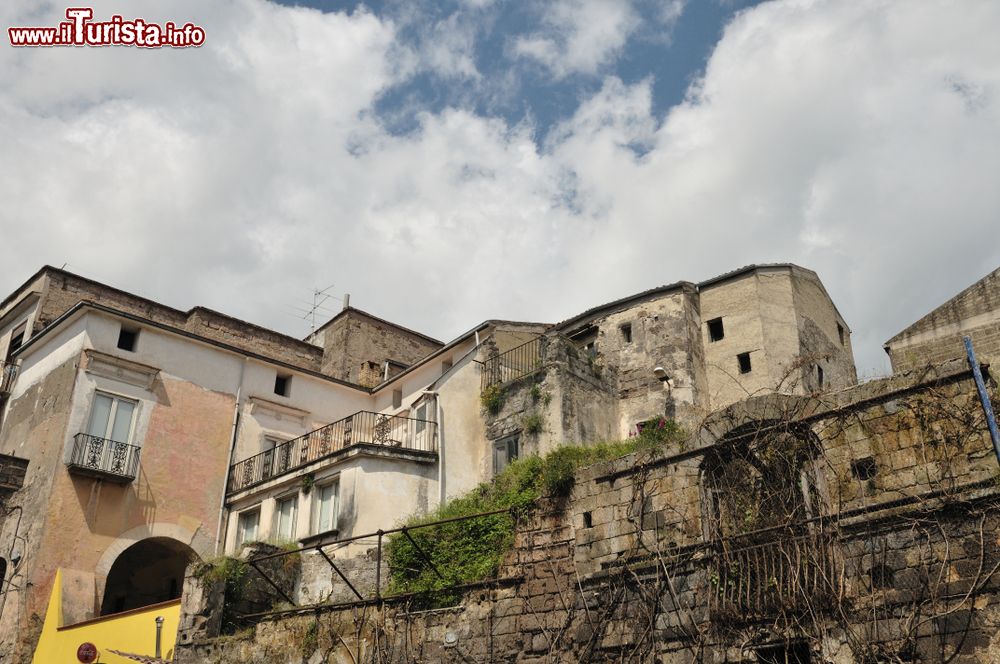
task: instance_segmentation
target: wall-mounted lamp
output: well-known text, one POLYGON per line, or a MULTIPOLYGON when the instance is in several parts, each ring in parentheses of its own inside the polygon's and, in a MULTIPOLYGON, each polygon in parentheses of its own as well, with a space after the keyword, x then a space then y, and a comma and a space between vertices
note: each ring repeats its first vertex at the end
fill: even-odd
POLYGON ((670 378, 666 371, 663 367, 659 366, 653 369, 653 373, 656 378, 662 382, 667 382, 670 378))

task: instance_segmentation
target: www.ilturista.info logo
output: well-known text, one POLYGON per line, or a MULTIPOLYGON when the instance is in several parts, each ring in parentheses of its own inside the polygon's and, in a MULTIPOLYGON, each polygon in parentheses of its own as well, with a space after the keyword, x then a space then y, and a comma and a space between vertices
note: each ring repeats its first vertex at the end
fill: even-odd
POLYGON ((170 21, 162 25, 138 18, 126 21, 121 15, 113 15, 109 21, 93 21, 93 8, 67 8, 65 13, 68 20, 53 27, 8 27, 8 34, 11 45, 16 47, 69 46, 134 46, 148 48, 172 47, 179 48, 201 46, 205 41, 206 34, 203 28, 189 22, 181 27, 170 21))

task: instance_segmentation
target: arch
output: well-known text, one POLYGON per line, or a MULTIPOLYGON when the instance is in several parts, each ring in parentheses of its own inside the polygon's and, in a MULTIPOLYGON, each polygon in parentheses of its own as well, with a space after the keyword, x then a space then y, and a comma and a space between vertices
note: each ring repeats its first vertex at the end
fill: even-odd
POLYGON ((211 550, 211 542, 198 532, 192 531, 179 525, 167 522, 156 522, 135 527, 123 533, 107 548, 95 567, 95 574, 99 579, 108 575, 114 562, 127 548, 144 539, 156 537, 163 537, 176 540, 189 546, 202 556, 211 550))
POLYGON ((745 421, 728 432, 706 453, 701 465, 701 484, 704 497, 706 536, 710 539, 747 535, 760 531, 771 531, 775 528, 794 528, 820 514, 822 500, 818 490, 816 461, 821 451, 818 439, 808 426, 801 423, 773 420, 745 421))
POLYGON ((114 561, 106 579, 101 607, 101 616, 146 606, 180 597, 186 567, 197 555, 191 547, 180 541, 165 537, 154 537, 141 540, 126 548, 114 561))

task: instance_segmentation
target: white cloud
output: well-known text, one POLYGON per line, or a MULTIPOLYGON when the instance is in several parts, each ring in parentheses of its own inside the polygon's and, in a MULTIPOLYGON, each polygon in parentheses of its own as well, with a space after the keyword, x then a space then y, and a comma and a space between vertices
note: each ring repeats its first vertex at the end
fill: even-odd
MULTIPOLYGON (((378 97, 417 68, 399 60, 395 24, 367 13, 325 14, 249 0, 171 3, 169 13, 153 1, 117 5, 125 15, 200 21, 209 33, 205 48, 177 52, 104 49, 0 50, 0 198, 0 232, 5 250, 1 290, 7 292, 47 261, 181 307, 199 303, 285 330, 305 332, 289 311, 316 286, 351 292, 353 304, 444 338, 488 317, 552 320, 654 284, 708 277, 745 263, 793 260, 818 271, 853 328, 862 369, 879 364, 881 341, 1000 263, 995 231, 1000 192, 993 181, 1000 170, 1000 44, 990 37, 1000 26, 1000 7, 990 2, 967 2, 960 13, 946 3, 770 2, 740 14, 726 31, 688 100, 660 118, 651 111, 651 80, 629 86, 612 77, 539 147, 530 125, 514 126, 458 108, 418 116, 419 131, 402 137, 387 133, 371 110, 378 97)), ((574 27, 538 50, 538 59, 564 71, 598 71, 623 45, 632 16, 591 1, 574 27)), ((0 8, 5 25, 32 24, 39 10, 28 2, 0 8)), ((54 5, 44 23, 59 19, 54 5)))
POLYGON ((628 38, 640 26, 640 17, 630 2, 619 0, 554 0, 544 3, 541 30, 516 38, 510 47, 514 55, 534 60, 546 67, 558 78, 577 73, 596 74, 622 51, 628 38))

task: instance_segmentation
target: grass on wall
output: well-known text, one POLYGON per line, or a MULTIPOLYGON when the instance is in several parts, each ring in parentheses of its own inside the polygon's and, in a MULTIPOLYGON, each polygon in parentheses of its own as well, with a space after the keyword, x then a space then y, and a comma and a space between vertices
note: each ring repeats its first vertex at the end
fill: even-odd
MULTIPOLYGON (((543 457, 531 456, 514 461, 491 482, 481 484, 471 491, 424 516, 410 518, 405 525, 410 528, 431 522, 505 509, 516 515, 526 514, 542 496, 567 496, 573 485, 575 471, 581 467, 623 456, 642 449, 655 449, 686 435, 675 422, 661 418, 646 423, 639 434, 626 440, 603 443, 586 447, 576 446, 559 447, 543 457)), ((434 591, 490 578, 496 575, 504 557, 513 546, 515 530, 514 517, 506 513, 409 531, 410 536, 434 564, 441 576, 437 575, 410 541, 402 534, 391 535, 387 540, 386 554, 390 569, 389 594, 434 591)))

